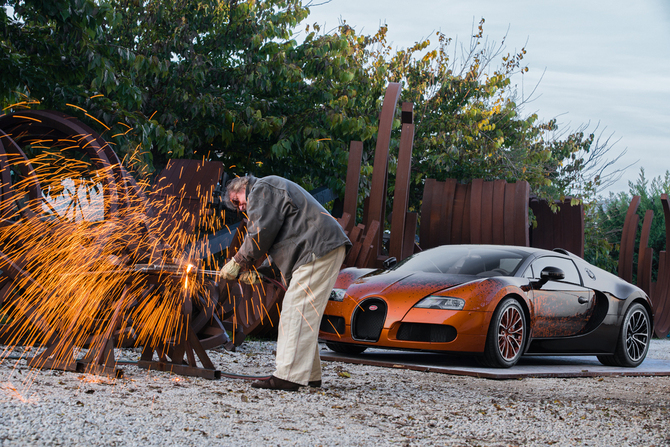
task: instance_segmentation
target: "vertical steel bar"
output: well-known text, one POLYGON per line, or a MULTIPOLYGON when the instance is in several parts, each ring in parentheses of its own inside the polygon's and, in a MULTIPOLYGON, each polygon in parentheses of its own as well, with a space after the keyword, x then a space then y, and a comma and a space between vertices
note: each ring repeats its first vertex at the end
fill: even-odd
POLYGON ((343 208, 343 213, 347 213, 352 217, 344 229, 348 233, 356 224, 358 197, 361 163, 362 163, 363 143, 360 141, 351 141, 350 146, 347 171, 343 208))
POLYGON ((391 221, 391 229, 389 249, 389 255, 396 258, 399 262, 403 257, 405 236, 404 238, 405 229, 406 215, 409 202, 409 189, 411 169, 414 132, 413 115, 413 104, 405 101, 402 105, 402 126, 395 183, 395 188, 391 221))
POLYGON ((372 266, 377 265, 377 258, 380 252, 382 241, 383 226, 385 221, 386 194, 388 171, 388 157, 392 127, 397 103, 400 96, 401 86, 399 83, 389 83, 385 95, 380 117, 374 161, 369 207, 365 224, 366 228, 371 228, 372 222, 377 221, 382 229, 373 243, 373 250, 374 254, 371 259, 372 266))

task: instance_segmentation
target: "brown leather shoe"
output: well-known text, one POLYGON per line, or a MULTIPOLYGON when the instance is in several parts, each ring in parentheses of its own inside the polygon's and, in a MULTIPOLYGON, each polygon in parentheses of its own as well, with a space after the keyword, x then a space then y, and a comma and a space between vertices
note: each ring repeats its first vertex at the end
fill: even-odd
POLYGON ((298 391, 302 385, 281 379, 274 376, 271 376, 269 379, 256 381, 250 385, 255 388, 268 389, 280 390, 291 391, 298 391))
POLYGON ((314 381, 309 381, 308 384, 309 387, 318 388, 320 388, 322 385, 322 381, 320 380, 316 380, 314 381))

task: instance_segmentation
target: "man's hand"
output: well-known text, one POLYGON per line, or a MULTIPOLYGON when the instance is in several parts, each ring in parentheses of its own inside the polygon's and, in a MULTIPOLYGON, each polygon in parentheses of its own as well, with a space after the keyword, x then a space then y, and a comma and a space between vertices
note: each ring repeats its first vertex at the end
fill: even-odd
POLYGON ((260 281, 259 275, 255 272, 251 271, 244 271, 240 276, 239 281, 251 285, 259 283, 260 281))
POLYGON ((238 277, 240 270, 240 266, 233 258, 228 262, 227 262, 219 272, 219 277, 225 280, 234 280, 238 277))

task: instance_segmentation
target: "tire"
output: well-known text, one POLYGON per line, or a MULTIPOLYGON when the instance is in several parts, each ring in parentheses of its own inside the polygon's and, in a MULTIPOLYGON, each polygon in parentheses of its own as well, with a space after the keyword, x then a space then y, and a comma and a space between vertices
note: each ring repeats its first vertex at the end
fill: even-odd
POLYGON ((359 354, 365 351, 367 348, 366 346, 354 345, 335 342, 326 342, 326 346, 330 349, 335 352, 347 354, 359 354))
POLYGON ((499 368, 508 368, 514 366, 523 354, 528 330, 524 311, 519 302, 512 298, 506 298, 497 307, 492 317, 487 336, 483 358, 479 360, 483 366, 499 368))
POLYGON ((651 339, 652 331, 651 319, 646 308, 641 303, 634 303, 628 309, 624 317, 622 326, 618 337, 616 349, 614 355, 604 356, 598 356, 598 360, 604 365, 608 366, 631 367, 636 367, 640 365, 646 357, 651 339))

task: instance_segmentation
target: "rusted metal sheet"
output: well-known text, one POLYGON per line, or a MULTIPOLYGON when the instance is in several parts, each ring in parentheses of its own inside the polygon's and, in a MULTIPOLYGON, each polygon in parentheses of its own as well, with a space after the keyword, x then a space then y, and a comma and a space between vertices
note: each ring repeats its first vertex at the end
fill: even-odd
POLYGON ((175 237, 179 238, 181 233, 191 233, 197 229, 201 219, 207 212, 208 204, 213 202, 214 191, 223 176, 224 168, 222 162, 195 160, 170 160, 167 166, 161 172, 150 196, 154 220, 153 230, 167 240, 175 237))
POLYGON ((97 168, 108 173, 104 177, 105 186, 108 190, 108 205, 105 210, 107 217, 117 212, 118 207, 128 207, 127 181, 117 156, 111 148, 98 134, 85 124, 60 112, 43 110, 28 110, 22 112, 0 116, 0 128, 13 138, 19 145, 39 140, 44 141, 51 139, 54 143, 65 138, 71 139, 81 150, 87 153, 97 168))
POLYGON ((419 229, 419 235, 420 245, 425 248, 437 246, 431 238, 435 233, 435 230, 430 227, 437 219, 437 207, 432 206, 433 197, 435 193, 435 187, 438 181, 434 179, 425 179, 421 210, 422 221, 419 229))
POLYGON ((652 293, 650 297, 654 308, 654 332, 657 337, 662 338, 667 337, 670 332, 670 260, 668 254, 668 250, 670 247, 670 205, 667 194, 661 194, 661 202, 665 219, 666 237, 666 250, 661 252, 659 256, 659 267, 657 275, 657 282, 652 285, 652 293))
POLYGON ((358 201, 358 194, 360 178, 360 172, 362 160, 363 144, 361 141, 351 141, 349 153, 345 191, 343 202, 343 213, 348 213, 352 218, 343 229, 348 233, 356 225, 356 221, 358 201))
MULTIPOLYGON (((369 205, 364 223, 367 228, 371 228, 373 220, 384 224, 386 218, 386 198, 388 178, 388 158, 392 126, 397 102, 400 96, 401 88, 400 83, 388 83, 380 116, 376 147, 373 168, 369 205)), ((374 241, 372 250, 374 254, 371 258, 369 267, 377 266, 382 244, 382 234, 381 230, 374 241)))
POLYGON ((412 157, 412 151, 414 134, 413 111, 413 104, 406 102, 402 104, 402 126, 397 168, 395 182, 395 190, 393 202, 393 208, 391 220, 391 230, 389 248, 389 256, 394 257, 399 261, 405 258, 404 254, 408 251, 404 249, 405 241, 407 210, 409 203, 409 191, 412 157))
POLYGON ((462 243, 466 240, 463 236, 463 222, 466 215, 466 202, 468 185, 464 185, 456 183, 453 199, 453 205, 450 218, 451 224, 451 237, 449 243, 453 244, 462 243))
POLYGON ((493 244, 493 205, 494 201, 493 194, 493 182, 483 182, 481 192, 481 207, 482 207, 480 215, 481 223, 481 243, 486 244, 493 244))
POLYGON ((503 223, 504 243, 506 245, 514 245, 515 225, 516 223, 514 219, 515 218, 514 211, 516 189, 514 184, 508 183, 505 186, 504 211, 502 223, 503 223))
POLYGON ((529 205, 537 221, 537 227, 530 230, 530 246, 547 249, 562 248, 581 257, 584 257, 584 223, 583 204, 572 206, 569 198, 562 203, 556 202, 558 210, 555 214, 546 201, 532 198, 529 205))
POLYGON ((622 232, 618 265, 618 276, 627 281, 632 283, 633 269, 633 256, 635 244, 635 238, 639 221, 639 217, 636 213, 640 203, 640 196, 634 196, 628 208, 622 232))
POLYGON ((670 289, 670 262, 667 251, 661 251, 659 255, 659 260, 658 281, 652 287, 653 292, 651 297, 654 313, 654 334, 661 339, 667 337, 670 332, 670 302, 668 289, 670 289))
POLYGON ((437 210, 438 220, 435 220, 433 211, 431 214, 431 219, 430 226, 433 242, 436 245, 449 244, 452 238, 453 196, 454 198, 457 182, 453 179, 448 179, 444 182, 439 182, 436 187, 437 194, 433 194, 432 201, 432 205, 437 210))
POLYGON ((471 198, 470 211, 471 233, 471 243, 475 244, 479 244, 483 243, 483 221, 482 223, 484 211, 482 210, 483 206, 483 186, 484 182, 483 179, 473 179, 471 186, 471 198))
POLYGON ((424 186, 424 193, 421 211, 420 246, 424 249, 446 244, 471 244, 488 243, 529 246, 528 210, 529 186, 528 182, 507 183, 503 181, 487 182, 477 178, 470 184, 459 184, 455 179, 448 179, 444 182, 439 182, 433 179, 427 179, 424 186))
POLYGON ((407 213, 406 216, 405 229, 403 249, 402 258, 403 259, 411 255, 417 251, 418 247, 416 243, 416 235, 418 220, 418 213, 407 213))
POLYGON ((513 209, 514 217, 514 245, 521 246, 529 246, 529 225, 528 214, 530 190, 530 186, 528 182, 522 181, 515 182, 515 197, 513 209))
POLYGON ((361 244, 359 243, 364 226, 360 224, 351 229, 348 235, 349 238, 352 243, 352 246, 345 258, 344 265, 346 267, 350 267, 355 266, 355 263, 361 248, 361 244))
POLYGON ((354 265, 361 266, 369 266, 373 265, 376 255, 374 243, 379 236, 380 230, 380 225, 378 221, 374 221, 366 228, 366 232, 361 245, 361 250, 354 265))
POLYGON ((643 222, 638 251, 637 285, 645 291, 650 297, 651 295, 652 264, 653 250, 648 245, 651 226, 653 218, 653 210, 646 210, 643 222))
POLYGON ((493 182, 493 216, 492 220, 493 238, 493 244, 505 244, 504 218, 505 216, 505 201, 506 181, 498 179, 493 182))

